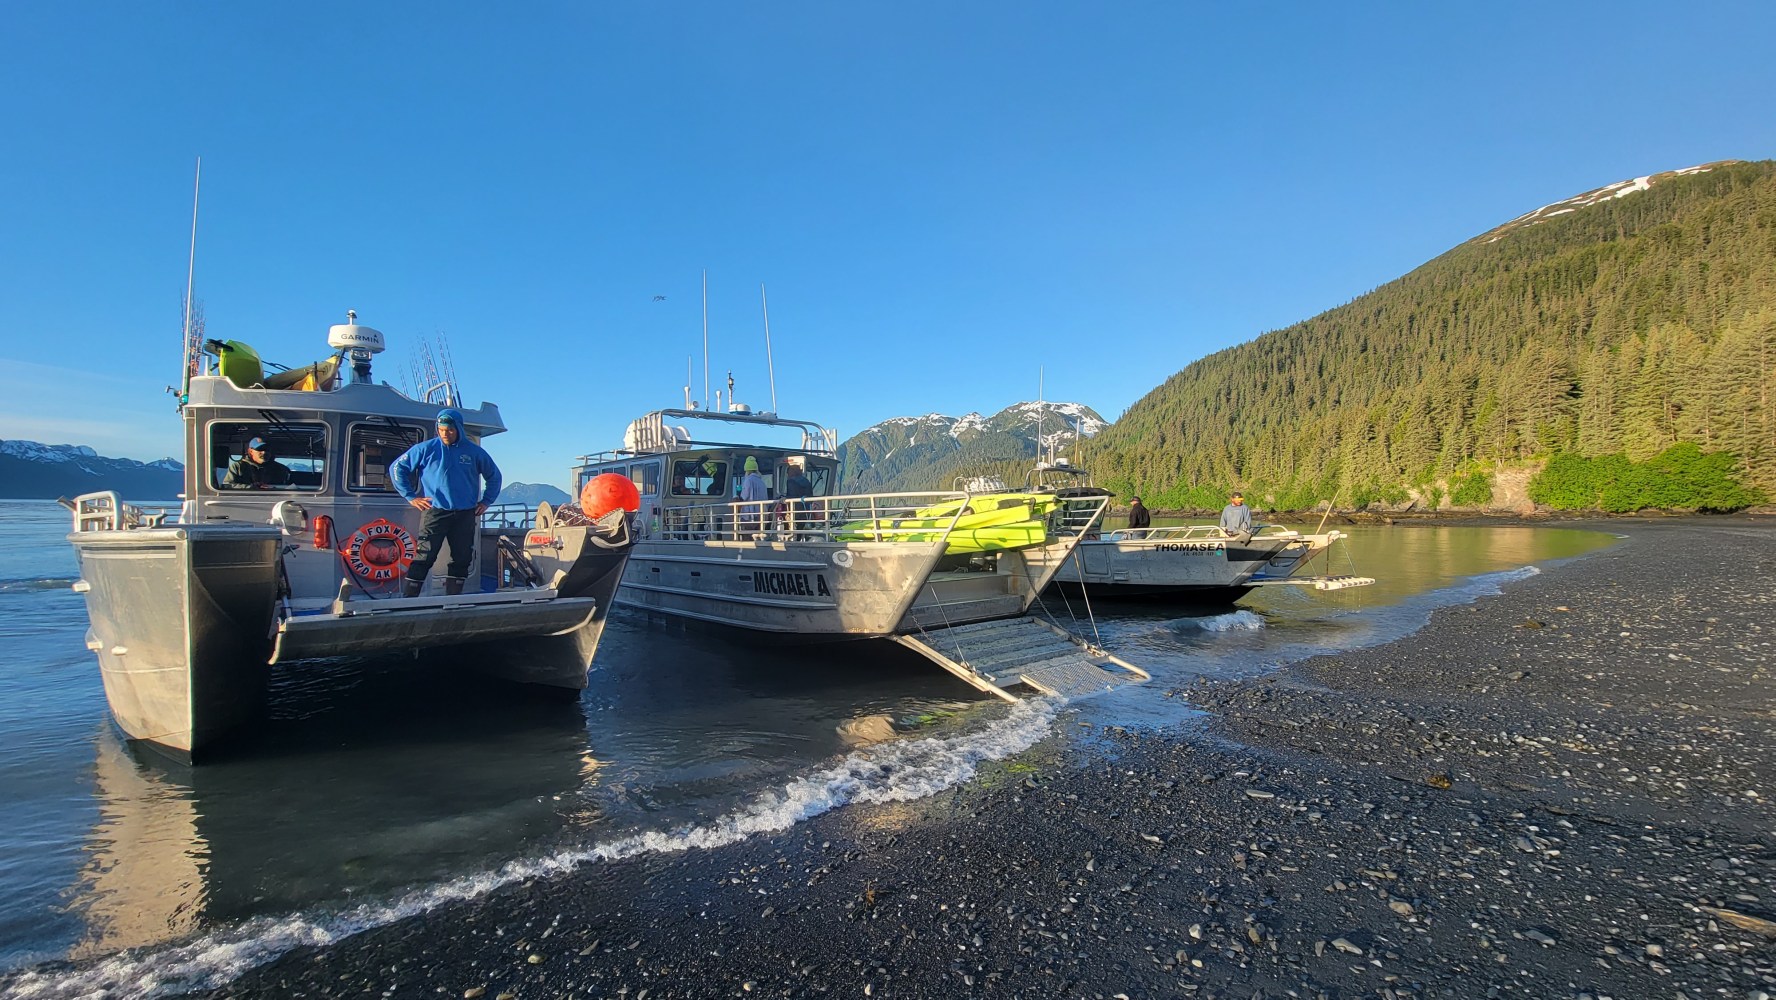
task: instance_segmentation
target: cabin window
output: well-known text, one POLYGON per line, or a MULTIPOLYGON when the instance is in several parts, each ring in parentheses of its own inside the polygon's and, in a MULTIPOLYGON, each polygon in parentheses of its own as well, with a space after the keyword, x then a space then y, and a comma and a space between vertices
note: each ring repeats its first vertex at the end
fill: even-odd
POLYGON ((425 431, 421 428, 396 426, 388 424, 361 424, 351 427, 348 454, 348 488, 354 491, 373 492, 396 492, 391 469, 396 460, 410 448, 426 438, 425 431))
POLYGON ((239 490, 318 491, 324 487, 327 449, 326 427, 320 424, 273 423, 264 421, 218 421, 210 425, 208 450, 209 482, 218 491, 231 492, 239 490), (255 441, 262 446, 257 449, 248 448, 255 441))
POLYGON ((813 486, 813 496, 827 496, 832 494, 831 486, 834 470, 829 467, 810 464, 805 471, 813 486))
POLYGON ((660 463, 656 462, 635 463, 629 467, 629 477, 641 495, 656 496, 660 493, 660 463))
POLYGON ((672 484, 672 496, 710 496, 725 497, 727 478, 727 462, 715 459, 678 460, 674 464, 672 484))

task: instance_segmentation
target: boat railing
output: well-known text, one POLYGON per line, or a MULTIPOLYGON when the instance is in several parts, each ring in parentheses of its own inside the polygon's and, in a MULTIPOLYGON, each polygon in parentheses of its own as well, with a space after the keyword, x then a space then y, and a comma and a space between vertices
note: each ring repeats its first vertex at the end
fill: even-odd
POLYGON ((160 527, 170 522, 178 522, 179 505, 135 505, 124 503, 116 491, 99 491, 81 495, 72 501, 62 500, 62 504, 72 512, 74 533, 160 527))
POLYGON ((536 511, 536 505, 519 502, 509 502, 492 505, 481 515, 480 523, 482 528, 527 529, 532 525, 536 511))
MULTIPOLYGON (((638 524, 638 535, 673 541, 865 541, 930 540, 947 535, 964 516, 974 512, 969 502, 996 495, 958 491, 861 494, 759 501, 734 501, 666 508, 657 523, 638 524)), ((1055 505, 1047 513, 1047 531, 1052 535, 1083 535, 1098 520, 1108 498, 1088 497, 1062 499, 1044 497, 1055 505)))
POLYGON ((642 533, 673 541, 833 541, 843 526, 867 523, 870 540, 887 541, 933 532, 932 518, 919 518, 919 512, 956 500, 963 500, 944 522, 945 532, 961 514, 969 494, 958 492, 912 492, 845 495, 758 501, 733 501, 673 507, 663 510, 657 532, 648 524, 642 533), (902 521, 921 521, 920 525, 898 525, 902 521))

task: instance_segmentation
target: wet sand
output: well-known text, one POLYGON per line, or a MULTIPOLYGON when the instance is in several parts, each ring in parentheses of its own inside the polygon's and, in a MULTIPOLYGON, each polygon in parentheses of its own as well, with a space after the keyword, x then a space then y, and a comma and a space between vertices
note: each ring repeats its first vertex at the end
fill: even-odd
POLYGON ((1776 528, 1748 518, 1602 523, 1626 541, 1508 586, 1504 594, 1437 612, 1425 630, 1387 646, 1306 661, 1261 679, 1153 693, 1190 699, 1211 713, 1200 728, 1171 732, 1085 731, 1063 710, 1049 739, 955 789, 918 802, 850 807, 728 847, 599 863, 363 933, 327 948, 296 950, 214 992, 213 996, 682 997, 772 996, 995 997, 1765 997, 1776 988, 1776 698, 1776 528))

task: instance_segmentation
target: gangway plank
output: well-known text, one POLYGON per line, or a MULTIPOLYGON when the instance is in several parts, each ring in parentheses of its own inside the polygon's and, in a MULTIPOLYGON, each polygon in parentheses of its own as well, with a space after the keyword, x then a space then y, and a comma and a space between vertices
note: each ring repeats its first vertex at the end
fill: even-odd
POLYGON ((924 630, 917 635, 896 635, 895 641, 920 653, 975 688, 1009 701, 1019 700, 1018 688, 1069 699, 1100 692, 1127 683, 1138 683, 1151 677, 1146 671, 1062 629, 1031 616, 924 630))
POLYGON ((1247 586, 1291 586, 1306 587, 1323 591, 1339 590, 1372 585, 1376 582, 1374 578, 1351 575, 1327 575, 1329 576, 1268 578, 1256 577, 1247 580, 1247 586))

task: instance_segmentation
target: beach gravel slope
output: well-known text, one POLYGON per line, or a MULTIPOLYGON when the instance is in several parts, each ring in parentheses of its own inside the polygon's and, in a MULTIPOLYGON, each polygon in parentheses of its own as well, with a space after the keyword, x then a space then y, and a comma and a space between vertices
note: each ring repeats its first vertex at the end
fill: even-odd
POLYGON ((851 807, 729 847, 590 865, 570 875, 519 885, 251 970, 216 996, 306 996, 955 997, 1762 997, 1776 994, 1776 666, 1776 531, 1743 518, 1607 524, 1623 543, 1508 586, 1504 594, 1437 612, 1425 630, 1390 645, 1306 661, 1262 679, 1208 684, 1176 693, 1210 710, 1209 722, 1189 731, 1094 730, 1091 742, 1076 742, 1077 718, 1063 712, 1052 738, 956 789, 916 803, 851 807))

